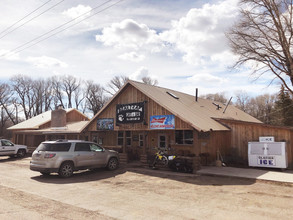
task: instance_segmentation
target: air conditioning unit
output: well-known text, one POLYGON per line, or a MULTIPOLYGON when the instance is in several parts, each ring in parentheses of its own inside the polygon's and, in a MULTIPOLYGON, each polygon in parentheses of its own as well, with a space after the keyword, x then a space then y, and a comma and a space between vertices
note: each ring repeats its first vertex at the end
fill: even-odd
POLYGON ((276 142, 270 141, 272 142, 249 142, 248 145, 248 158, 249 166, 256 167, 278 168, 287 168, 288 166, 288 162, 286 148, 286 142, 276 142))

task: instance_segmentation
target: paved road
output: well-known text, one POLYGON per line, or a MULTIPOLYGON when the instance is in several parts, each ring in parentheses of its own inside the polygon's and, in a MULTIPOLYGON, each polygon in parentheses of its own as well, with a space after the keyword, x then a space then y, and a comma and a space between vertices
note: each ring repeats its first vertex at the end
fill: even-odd
POLYGON ((293 213, 291 207, 293 203, 293 187, 264 183, 256 183, 252 180, 244 180, 220 177, 200 176, 189 174, 180 174, 169 172, 155 171, 138 168, 122 168, 113 172, 102 170, 95 172, 80 172, 68 179, 61 179, 57 175, 43 176, 38 173, 29 170, 29 158, 14 160, 3 157, 0 160, 0 191, 1 195, 0 202, 0 219, 98 219, 226 219, 292 219, 293 213))

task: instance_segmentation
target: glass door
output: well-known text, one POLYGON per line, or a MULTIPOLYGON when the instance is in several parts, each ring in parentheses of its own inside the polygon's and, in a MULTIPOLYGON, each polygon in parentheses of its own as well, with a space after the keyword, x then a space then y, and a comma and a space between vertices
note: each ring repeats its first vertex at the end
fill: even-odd
POLYGON ((166 150, 167 144, 167 139, 165 134, 159 134, 158 137, 158 147, 163 150, 166 150))

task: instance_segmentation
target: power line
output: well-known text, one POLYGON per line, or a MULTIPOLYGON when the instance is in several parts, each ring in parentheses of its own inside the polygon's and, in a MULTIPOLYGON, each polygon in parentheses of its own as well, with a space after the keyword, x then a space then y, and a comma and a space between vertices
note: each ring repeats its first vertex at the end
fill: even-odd
MULTIPOLYGON (((25 22, 9 31, 0 37, 0 39, 4 38, 4 37, 18 29, 31 21, 39 17, 43 14, 60 4, 64 1, 66 0, 61 0, 61 1, 52 6, 44 11, 37 15, 25 22)), ((30 13, 22 19, 15 23, 15 24, 27 17, 31 14, 34 12, 32 12, 30 13)), ((51 1, 53 0, 51 0, 45 3, 45 4, 51 1)), ((14 24, 9 28, 7 29, 10 29, 13 25, 14 27, 14 24)), ((39 10, 37 9, 33 11, 39 10)), ((0 33, 6 32, 4 31, 0 33)), ((40 8, 43 6, 39 7, 40 8)))
POLYGON ((20 52, 33 46, 41 42, 70 28, 80 23, 85 20, 90 18, 116 5, 125 0, 120 0, 110 5, 83 19, 78 22, 64 28, 46 37, 45 37, 47 35, 50 33, 55 31, 66 25, 91 12, 95 10, 112 1, 114 0, 109 0, 105 2, 82 14, 79 16, 59 26, 29 41, 9 51, 1 55, 0 56, 1 57, 8 55, 11 53, 16 52, 14 53, 20 52), (23 47, 31 43, 33 44, 32 44, 26 47, 23 47), (37 40, 40 39, 38 42, 32 43, 35 41, 37 40), (44 37, 43 39, 41 39, 40 38, 44 37))
POLYGON ((53 0, 50 0, 46 2, 31 12, 26 15, 22 18, 11 25, 5 29, 1 32, 0 31, 0 35, 8 30, 14 26, 18 23, 26 18, 41 8, 51 1, 53 0))

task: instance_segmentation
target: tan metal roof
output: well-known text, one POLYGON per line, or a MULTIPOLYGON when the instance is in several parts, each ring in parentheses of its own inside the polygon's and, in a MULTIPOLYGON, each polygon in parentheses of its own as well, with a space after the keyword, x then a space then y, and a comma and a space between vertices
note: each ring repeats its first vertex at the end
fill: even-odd
MULTIPOLYGON (((33 117, 25 121, 19 123, 15 125, 8 128, 10 130, 17 130, 30 129, 32 130, 39 129, 40 126, 46 123, 51 121, 51 113, 52 111, 50 110, 33 117)), ((67 113, 72 111, 74 110, 78 111, 76 109, 72 108, 68 109, 65 109, 67 113)))
MULTIPOLYGON (((218 118, 229 119, 248 122, 263 123, 246 113, 238 109, 232 105, 229 105, 224 114, 223 112, 226 106, 224 104, 205 99, 199 98, 197 102, 195 100, 195 96, 176 91, 169 89, 156 86, 153 86, 142 83, 129 80, 127 84, 121 89, 117 93, 111 100, 107 105, 116 97, 118 93, 122 92, 124 88, 130 84, 163 107, 182 120, 188 123, 198 131, 207 131, 212 130, 216 131, 223 130, 228 130, 230 129, 213 119, 218 118), (220 105, 221 107, 218 111, 217 108, 213 103, 220 105)), ((104 106, 95 116, 92 120, 93 120, 108 106, 104 106)))
POLYGON ((80 133, 89 122, 90 121, 81 121, 77 122, 73 122, 67 123, 65 128, 61 128, 55 129, 57 128, 50 128, 38 130, 42 133, 45 134, 55 133, 53 134, 60 133, 80 133))
POLYGON ((81 133, 90 121, 81 121, 77 122, 73 122, 67 123, 66 127, 58 128, 49 128, 37 130, 24 130, 16 131, 16 133, 25 133, 42 134, 61 134, 70 134, 81 133))

